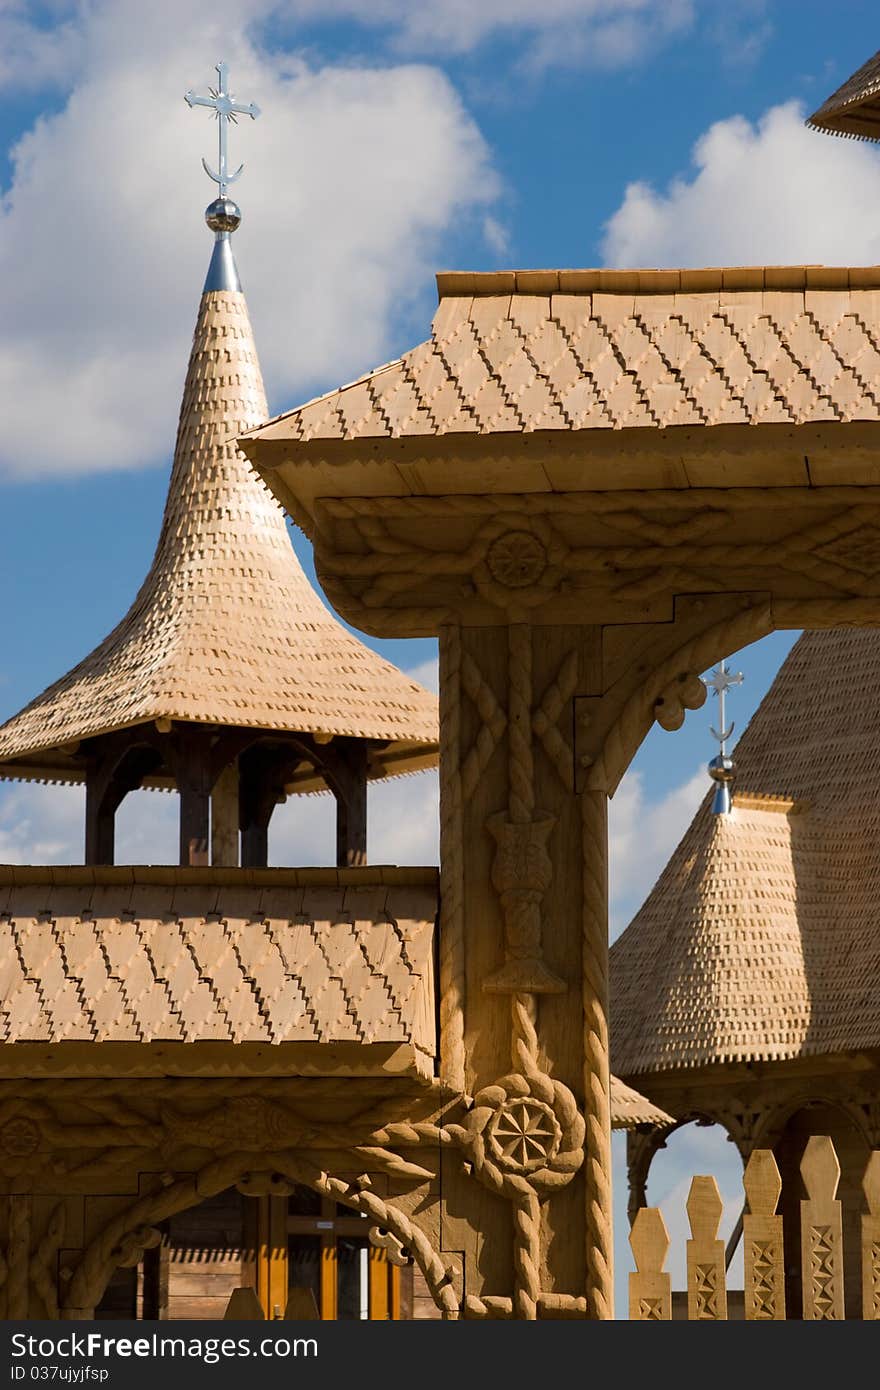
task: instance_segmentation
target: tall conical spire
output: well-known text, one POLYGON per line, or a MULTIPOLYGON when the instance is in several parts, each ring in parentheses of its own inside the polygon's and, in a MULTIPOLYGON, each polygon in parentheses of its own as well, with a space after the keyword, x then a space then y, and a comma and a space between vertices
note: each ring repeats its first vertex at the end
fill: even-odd
MULTIPOLYGON (((205 213, 216 240, 195 328, 162 527, 151 568, 126 617, 92 653, 0 729, 0 777, 83 780, 92 737, 144 723, 178 721, 316 735, 320 742, 338 735, 373 741, 368 775, 375 777, 432 765, 437 761, 437 699, 355 638, 331 614, 306 578, 290 543, 283 512, 238 448, 237 436, 267 419, 268 410, 245 299, 240 289, 229 239, 241 215, 224 191, 241 170, 229 175, 222 142, 219 174, 205 167, 221 186, 221 195, 205 213)), ((298 790, 323 786, 322 774, 305 767, 291 781, 298 790)), ((186 94, 190 104, 210 104, 222 98, 241 110, 225 90, 225 69, 220 65, 220 91, 205 99, 186 94)))

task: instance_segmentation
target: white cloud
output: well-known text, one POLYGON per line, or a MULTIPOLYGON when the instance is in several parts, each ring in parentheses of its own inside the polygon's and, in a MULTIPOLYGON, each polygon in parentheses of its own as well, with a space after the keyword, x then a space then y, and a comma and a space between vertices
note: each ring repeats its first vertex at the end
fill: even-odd
POLYGON ((51 86, 66 86, 81 57, 82 33, 73 18, 64 16, 72 7, 59 2, 43 24, 34 20, 29 0, 3 0, 0 4, 0 89, 24 91, 51 86))
POLYGON ((29 783, 0 784, 0 863, 15 864, 47 864, 82 863, 84 839, 84 793, 82 787, 46 786, 29 783))
POLYGON ((610 934, 612 941, 626 925, 647 895, 694 815, 709 786, 702 764, 687 780, 657 800, 650 800, 645 788, 643 772, 630 770, 623 778, 609 808, 609 872, 610 934))
POLYGON ((603 247, 605 263, 623 266, 680 266, 778 263, 875 264, 880 258, 880 154, 867 144, 837 139, 806 129, 802 107, 794 101, 769 109, 755 126, 739 115, 713 124, 693 148, 694 173, 676 179, 660 192, 645 182, 628 185, 624 201, 607 224, 603 247))
POLYGON ((434 693, 439 693, 439 661, 436 656, 425 660, 416 666, 408 669, 406 673, 409 677, 434 693))
POLYGON ((488 41, 511 37, 525 44, 527 65, 539 68, 552 64, 575 65, 622 66, 642 57, 654 44, 691 26, 696 8, 692 0, 479 0, 381 0, 290 0, 288 10, 296 15, 322 18, 345 17, 361 23, 393 29, 393 41, 402 51, 465 53, 488 41))
MULTIPOLYGON (((431 57, 465 54, 493 41, 508 40, 522 51, 520 65, 539 70, 551 65, 617 68, 641 60, 667 40, 690 29, 700 8, 711 17, 711 5, 697 0, 480 0, 479 5, 470 0, 240 0, 236 5, 220 0, 211 8, 216 17, 215 36, 231 23, 257 32, 279 20, 294 34, 310 23, 355 25, 371 31, 395 53, 431 57)), ((89 22, 89 10, 82 0, 55 0, 54 23, 29 17, 23 0, 9 0, 0 15, 0 48, 6 55, 0 66, 0 84, 19 88, 56 84, 63 87, 84 58, 82 35, 89 22)), ((749 30, 756 0, 738 0, 728 29, 743 10, 749 30)), ((159 10, 166 25, 186 17, 159 0, 150 9, 159 10)), ((717 20, 710 25, 710 37, 718 28, 717 20)), ((155 40, 154 25, 148 32, 155 40)))
POLYGON ((312 68, 287 54, 262 52, 247 38, 246 25, 270 14, 271 0, 253 0, 241 10, 230 1, 104 0, 79 18, 75 84, 63 109, 38 121, 13 149, 13 179, 0 204, 0 275, 5 291, 0 335, 0 396, 5 404, 0 474, 15 475, 138 466, 169 455, 196 305, 212 244, 200 217, 214 190, 199 169, 202 154, 216 161, 216 128, 205 111, 186 107, 183 91, 207 88, 214 76, 204 56, 220 53, 230 65, 234 91, 262 107, 259 123, 243 122, 232 130, 232 157, 247 164, 240 197, 245 217, 235 245, 272 404, 279 409, 388 355, 392 322, 409 312, 413 296, 429 288, 435 247, 445 228, 473 214, 481 220, 499 189, 484 142, 447 78, 437 68, 415 65, 312 68))

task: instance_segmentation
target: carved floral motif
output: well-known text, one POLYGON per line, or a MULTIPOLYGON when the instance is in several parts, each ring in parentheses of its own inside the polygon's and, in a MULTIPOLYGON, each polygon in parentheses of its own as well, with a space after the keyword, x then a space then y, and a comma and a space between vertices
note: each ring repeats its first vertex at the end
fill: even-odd
POLYGON ((556 591, 563 576, 563 564, 568 549, 547 518, 513 513, 493 518, 481 528, 474 547, 482 554, 473 571, 474 583, 481 596, 508 613, 542 604, 556 591))
POLYGON ((571 1090, 543 1073, 527 1077, 514 1073, 479 1091, 469 1112, 463 1137, 478 1178, 507 1197, 521 1198, 527 1190, 544 1197, 568 1183, 583 1163, 584 1121, 571 1090))
POLYGON ((0 1129, 0 1153, 11 1158, 20 1158, 27 1157, 36 1152, 40 1144, 41 1135, 39 1127, 31 1120, 25 1116, 17 1116, 7 1121, 0 1129))
POLYGON ((486 553, 486 564, 494 580, 508 588, 517 589, 531 586, 539 581, 547 565, 547 551, 539 538, 527 530, 513 530, 498 536, 490 545, 486 553))
POLYGON ((562 1137, 561 1128, 550 1106, 532 1097, 518 1098, 509 1101, 496 1112, 487 1129, 487 1148, 499 1166, 513 1171, 527 1173, 543 1167, 553 1159, 558 1151, 562 1137))

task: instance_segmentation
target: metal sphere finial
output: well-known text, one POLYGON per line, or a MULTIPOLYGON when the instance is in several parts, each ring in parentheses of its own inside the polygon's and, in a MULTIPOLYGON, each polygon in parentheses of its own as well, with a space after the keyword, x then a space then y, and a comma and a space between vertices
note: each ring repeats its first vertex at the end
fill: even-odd
POLYGON ((205 220, 209 228, 216 233, 232 233, 239 227, 242 217, 240 208, 233 200, 225 196, 221 196, 214 200, 207 208, 205 212, 205 220))

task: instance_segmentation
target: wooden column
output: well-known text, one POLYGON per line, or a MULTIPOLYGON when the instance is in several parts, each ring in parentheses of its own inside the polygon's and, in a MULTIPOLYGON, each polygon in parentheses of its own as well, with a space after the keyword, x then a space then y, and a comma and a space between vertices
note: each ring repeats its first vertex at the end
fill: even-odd
POLYGON ((180 799, 179 848, 179 863, 183 866, 207 866, 209 862, 210 812, 211 793, 210 740, 209 731, 195 726, 179 728, 175 751, 176 779, 180 799))
POLYGON ((118 803, 112 806, 107 803, 99 775, 89 772, 86 781, 85 843, 84 861, 86 865, 113 865, 115 857, 115 813, 118 803))
POLYGON ((327 776, 336 800, 336 864, 341 867, 364 865, 367 861, 367 781, 368 747, 366 741, 352 738, 334 740, 332 760, 328 760, 327 776))
POLYGON ((136 728, 90 741, 86 773, 85 865, 113 865, 115 856, 115 814, 124 797, 142 784, 144 777, 162 762, 161 753, 152 747, 142 728, 136 728))
POLYGON ((268 862, 268 826, 277 801, 276 756, 269 750, 256 746, 244 753, 239 761, 239 820, 241 835, 241 866, 249 868, 266 867, 268 862))
POLYGON ((160 1244, 144 1251, 143 1262, 143 1303, 142 1314, 143 1320, 164 1320, 168 1314, 170 1249, 167 1230, 163 1229, 162 1239, 160 1244))
POLYGON ((283 1317, 288 1298, 288 1260, 287 1199, 266 1196, 258 1199, 257 1288, 256 1292, 266 1318, 271 1320, 283 1317))
POLYGON ((211 795, 211 864, 216 865, 237 866, 239 862, 239 775, 237 760, 228 765, 216 779, 211 795))

